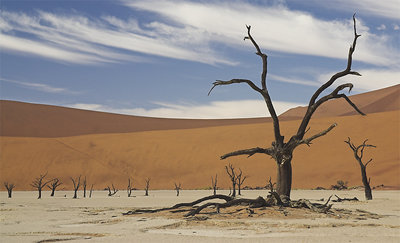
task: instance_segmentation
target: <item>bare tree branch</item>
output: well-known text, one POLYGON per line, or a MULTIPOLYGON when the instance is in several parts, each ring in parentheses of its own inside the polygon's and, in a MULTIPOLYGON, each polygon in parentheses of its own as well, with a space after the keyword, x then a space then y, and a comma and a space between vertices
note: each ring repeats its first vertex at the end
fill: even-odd
POLYGON ((266 149, 264 148, 257 147, 255 148, 247 149, 231 152, 221 156, 220 159, 222 160, 232 156, 244 155, 248 155, 248 157, 250 157, 257 153, 263 153, 268 155, 273 156, 273 148, 271 147, 266 149))
POLYGON ((298 144, 298 145, 303 144, 305 144, 309 146, 313 143, 310 142, 313 141, 315 139, 325 135, 329 132, 338 125, 335 123, 333 124, 328 128, 323 131, 321 131, 321 132, 310 137, 299 141, 298 144))

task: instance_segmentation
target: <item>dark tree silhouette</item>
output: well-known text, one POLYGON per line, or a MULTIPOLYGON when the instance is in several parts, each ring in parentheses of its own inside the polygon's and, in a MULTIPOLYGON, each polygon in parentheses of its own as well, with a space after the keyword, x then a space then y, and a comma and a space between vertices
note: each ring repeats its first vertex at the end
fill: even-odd
POLYGON ((131 197, 133 189, 133 184, 132 186, 133 182, 133 178, 131 183, 131 178, 128 178, 128 184, 127 189, 128 197, 131 197))
POLYGON ((89 195, 89 198, 91 198, 93 190, 94 183, 93 185, 92 183, 89 195))
POLYGON ((368 200, 372 200, 372 193, 370 185, 370 178, 367 177, 366 170, 367 165, 373 160, 371 159, 365 163, 362 160, 364 153, 364 149, 367 147, 371 147, 376 148, 376 146, 369 144, 365 144, 368 140, 367 138, 361 145, 357 146, 354 145, 351 141, 350 137, 349 136, 347 141, 345 141, 353 151, 354 155, 359 164, 361 169, 362 181, 364 186, 365 192, 365 198, 368 200))
POLYGON ((111 188, 109 186, 107 187, 109 192, 108 195, 108 196, 112 196, 116 194, 118 191, 119 190, 115 188, 113 184, 112 185, 112 191, 111 188))
POLYGON ((4 182, 4 186, 6 187, 8 194, 8 198, 12 198, 12 191, 15 187, 16 186, 12 183, 4 182))
POLYGON ((213 195, 216 195, 217 193, 216 194, 217 190, 217 173, 214 180, 213 176, 212 178, 211 176, 212 181, 213 195))
POLYGON ((236 188, 237 180, 237 176, 235 172, 235 169, 232 164, 227 165, 229 166, 225 166, 226 171, 231 181, 232 185, 232 193, 230 194, 232 197, 236 197, 236 188))
POLYGON ((79 189, 81 181, 81 175, 79 175, 79 177, 75 180, 74 178, 70 177, 71 181, 72 179, 74 190, 74 194, 73 198, 76 199, 77 197, 77 192, 79 189))
POLYGON ((48 188, 51 189, 51 195, 49 196, 53 197, 55 193, 57 187, 58 187, 62 184, 60 180, 57 178, 56 178, 52 180, 51 181, 50 185, 47 185, 48 188))
POLYGON ((82 184, 83 188, 83 194, 84 192, 83 197, 86 198, 86 194, 87 182, 86 176, 85 176, 82 184))
POLYGON ((300 145, 305 144, 309 146, 313 140, 325 135, 338 125, 335 123, 325 130, 306 138, 305 137, 308 125, 312 116, 319 106, 329 100, 343 98, 359 113, 364 115, 350 99, 344 94, 339 92, 347 88, 351 91, 353 84, 348 83, 337 86, 332 92, 319 98, 322 93, 332 86, 335 81, 340 78, 349 75, 354 75, 361 76, 359 73, 351 70, 353 54, 356 48, 356 41, 360 36, 356 30, 356 20, 354 13, 353 18, 354 37, 353 42, 349 49, 346 68, 342 71, 336 73, 325 83, 317 89, 310 99, 306 112, 300 124, 296 133, 289 140, 285 142, 284 138, 281 134, 280 125, 278 117, 268 91, 266 79, 267 75, 267 55, 263 53, 251 34, 251 26, 247 26, 247 36, 243 39, 250 40, 256 50, 256 54, 262 59, 261 88, 252 81, 247 79, 234 79, 227 81, 218 80, 213 83, 213 87, 209 90, 209 95, 216 86, 243 83, 248 84, 252 89, 260 94, 266 103, 267 108, 273 120, 274 140, 271 147, 265 148, 259 147, 235 151, 222 155, 220 159, 225 159, 232 156, 245 155, 250 157, 257 153, 267 154, 275 160, 277 165, 277 193, 286 201, 290 200, 290 196, 292 181, 292 168, 291 164, 294 150, 300 145))
POLYGON ((238 191, 238 195, 241 195, 241 187, 244 182, 247 178, 249 176, 243 176, 242 174, 242 170, 239 168, 240 173, 237 176, 237 181, 238 191))
POLYGON ((146 182, 145 189, 145 196, 148 196, 148 194, 150 182, 151 179, 150 178, 146 178, 145 181, 146 182))
POLYGON ((42 175, 38 176, 40 177, 35 178, 35 180, 31 183, 32 184, 30 185, 38 190, 38 199, 41 199, 41 195, 43 187, 44 187, 50 182, 52 181, 50 180, 45 182, 43 181, 46 176, 47 176, 47 171, 46 174, 42 175))
POLYGON ((177 194, 177 196, 179 196, 181 188, 182 188, 181 185, 180 181, 179 184, 175 183, 174 182, 176 192, 177 194))

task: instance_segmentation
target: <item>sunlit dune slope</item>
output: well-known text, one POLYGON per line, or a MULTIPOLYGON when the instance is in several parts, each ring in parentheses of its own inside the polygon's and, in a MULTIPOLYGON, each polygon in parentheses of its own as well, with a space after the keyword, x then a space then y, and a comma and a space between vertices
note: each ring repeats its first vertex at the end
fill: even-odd
MULTIPOLYGON (((181 182, 184 189, 192 189, 210 187, 211 177, 218 173, 218 186, 228 188, 229 182, 223 167, 229 163, 234 164, 236 168, 241 168, 244 174, 249 176, 244 185, 249 186, 264 186, 268 177, 275 179, 276 167, 274 161, 265 155, 255 155, 249 158, 242 156, 220 161, 219 155, 239 149, 270 145, 273 138, 272 123, 238 125, 176 130, 145 131, 141 132, 88 135, 69 137, 47 138, 1 137, 1 145, 0 182, 7 181, 14 183, 19 191, 32 189, 29 185, 34 178, 41 174, 48 172, 48 178, 60 177, 66 189, 71 189, 71 177, 86 176, 89 185, 94 184, 95 188, 100 189, 112 184, 121 189, 126 189, 128 176, 133 177, 135 188, 143 188, 145 177, 151 178, 150 189, 173 189, 174 182, 181 182)), ((373 157, 373 161, 368 165, 367 172, 371 179, 372 187, 381 184, 400 187, 399 123, 400 114, 398 110, 370 114, 366 116, 359 115, 312 119, 307 135, 310 136, 328 127, 335 122, 339 125, 328 134, 316 140, 310 147, 303 145, 295 150, 293 162, 293 188, 314 188, 318 186, 328 187, 338 180, 349 181, 350 186, 361 185, 360 168, 347 145, 343 142, 349 135, 357 145, 366 139, 378 148, 367 148, 364 156, 366 160, 373 157)), ((281 123, 281 129, 287 140, 297 129, 300 121, 286 121, 281 123)))
MULTIPOLYGON (((389 111, 400 110, 400 85, 394 86, 361 94, 350 96, 351 101, 356 104, 361 111, 367 114, 389 111)), ((314 118, 323 117, 328 117, 343 116, 354 115, 358 113, 343 99, 335 99, 327 102, 321 105, 313 115, 314 118)), ((301 119, 306 111, 306 107, 298 107, 289 110, 281 115, 280 117, 286 119, 301 119)))

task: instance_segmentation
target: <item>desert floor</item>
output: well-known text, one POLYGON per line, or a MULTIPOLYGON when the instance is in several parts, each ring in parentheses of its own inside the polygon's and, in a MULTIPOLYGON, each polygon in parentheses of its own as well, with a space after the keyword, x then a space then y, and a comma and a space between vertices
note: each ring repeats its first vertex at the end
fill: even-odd
MULTIPOLYGON (((177 203, 193 201, 201 197, 210 195, 212 191, 202 190, 182 190, 180 197, 176 196, 175 191, 161 190, 163 191, 151 191, 149 196, 145 198, 143 191, 134 191, 134 197, 128 198, 124 190, 109 198, 106 191, 94 191, 91 198, 84 198, 81 191, 78 199, 72 199, 72 191, 57 191, 55 197, 51 198, 48 191, 43 192, 43 199, 37 200, 37 192, 14 191, 11 199, 7 198, 6 192, 0 192, 0 242, 56 242, 60 241, 83 242, 244 242, 385 242, 400 242, 400 191, 373 191, 374 200, 366 202, 362 191, 331 191, 293 190, 292 199, 307 198, 314 202, 319 199, 326 198, 335 194, 342 198, 358 197, 359 202, 339 202, 333 203, 334 212, 329 215, 313 213, 306 210, 281 210, 277 208, 268 208, 256 211, 251 217, 243 211, 229 216, 223 208, 219 214, 202 214, 198 217, 186 219, 180 214, 165 213, 161 214, 144 214, 126 216, 122 214, 135 208, 172 206, 177 203), (346 211, 336 211, 346 209, 346 211)), ((243 197, 250 198, 268 195, 266 190, 242 191, 243 197)), ((222 194, 227 194, 227 191, 218 191, 222 194)))

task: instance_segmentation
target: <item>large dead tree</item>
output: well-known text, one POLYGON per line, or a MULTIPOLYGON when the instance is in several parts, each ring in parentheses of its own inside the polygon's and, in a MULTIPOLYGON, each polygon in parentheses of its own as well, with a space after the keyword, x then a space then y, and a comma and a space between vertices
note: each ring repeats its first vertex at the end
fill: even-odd
POLYGON ((42 189, 50 182, 52 181, 50 180, 45 182, 43 181, 44 179, 47 175, 47 173, 43 175, 38 176, 40 177, 35 178, 35 179, 31 184, 31 186, 37 189, 38 191, 38 199, 42 199, 41 198, 42 189))
POLYGON ((344 94, 340 92, 347 88, 351 91, 353 84, 349 83, 343 84, 338 86, 330 93, 320 97, 322 93, 332 86, 336 80, 348 75, 354 75, 361 76, 359 73, 351 70, 353 54, 356 48, 357 39, 361 36, 356 32, 356 21, 354 13, 353 18, 354 37, 353 42, 348 51, 347 64, 346 68, 342 71, 336 73, 325 83, 317 89, 310 99, 306 112, 298 128, 297 132, 286 141, 281 134, 279 119, 277 115, 268 91, 266 79, 267 75, 267 55, 263 53, 251 34, 251 26, 247 26, 247 36, 243 39, 250 40, 256 50, 256 54, 262 59, 261 88, 252 81, 247 79, 232 79, 228 81, 217 80, 210 89, 209 94, 217 86, 243 83, 248 84, 251 88, 262 96, 273 121, 274 136, 274 140, 271 147, 265 148, 259 147, 235 151, 222 155, 220 159, 225 159, 232 156, 245 155, 250 157, 258 153, 269 155, 276 161, 277 167, 277 193, 286 200, 290 200, 290 196, 292 181, 292 168, 291 164, 293 156, 293 151, 300 145, 305 144, 309 146, 313 140, 325 135, 338 125, 335 123, 323 131, 305 139, 306 130, 312 116, 320 105, 330 100, 335 99, 342 98, 348 102, 359 114, 364 115, 350 99, 344 94))
POLYGON ((4 182, 4 186, 6 187, 8 194, 8 198, 12 198, 12 191, 15 187, 16 186, 12 183, 4 182))
POLYGON ((364 186, 365 192, 365 198, 368 200, 372 200, 372 193, 370 185, 370 178, 367 177, 366 170, 367 165, 373 160, 371 159, 365 163, 362 161, 364 153, 364 149, 367 147, 371 147, 376 148, 376 146, 369 144, 365 144, 368 140, 367 138, 361 145, 355 146, 351 141, 350 137, 349 136, 347 141, 345 141, 353 151, 354 155, 359 164, 361 169, 362 181, 364 186))
POLYGON ((62 184, 60 180, 57 178, 56 178, 52 180, 49 186, 48 184, 47 186, 50 190, 51 188, 51 195, 49 196, 53 197, 55 193, 57 187, 58 187, 62 184))

